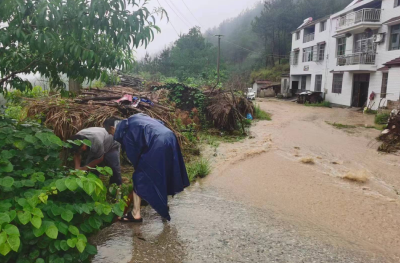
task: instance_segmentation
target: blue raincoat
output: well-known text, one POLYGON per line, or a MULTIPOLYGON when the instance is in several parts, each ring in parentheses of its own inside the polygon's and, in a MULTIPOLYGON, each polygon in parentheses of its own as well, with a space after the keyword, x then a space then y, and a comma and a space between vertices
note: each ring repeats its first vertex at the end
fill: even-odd
POLYGON ((168 210, 168 195, 174 195, 184 190, 184 188, 190 185, 186 169, 178 141, 174 133, 163 125, 160 121, 154 119, 144 114, 137 114, 123 121, 117 126, 114 139, 120 143, 128 158, 135 168, 133 175, 134 189, 137 195, 148 202, 160 215, 170 221, 170 216, 168 210))

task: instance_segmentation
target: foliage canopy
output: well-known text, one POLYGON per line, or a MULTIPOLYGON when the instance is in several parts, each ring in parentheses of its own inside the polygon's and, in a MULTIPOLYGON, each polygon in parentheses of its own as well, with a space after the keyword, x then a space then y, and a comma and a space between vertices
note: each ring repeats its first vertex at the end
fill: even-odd
MULTIPOLYGON (((115 204, 107 203, 106 198, 107 190, 100 179, 92 173, 87 174, 82 171, 69 171, 61 167, 60 154, 61 147, 70 145, 63 142, 49 130, 45 129, 36 123, 27 123, 19 124, 7 119, 0 117, 0 146, 2 150, 0 154, 0 262, 15 262, 19 263, 40 262, 85 262, 89 256, 97 253, 96 248, 88 243, 86 235, 92 233, 113 220, 114 214, 122 215, 125 204, 122 200, 115 204)), ((100 173, 109 175, 113 171, 107 168, 97 168, 100 173)))
POLYGON ((50 79, 53 87, 61 87, 63 83, 60 78, 61 74, 81 82, 85 79, 92 80, 106 77, 107 69, 125 69, 133 66, 133 55, 132 48, 147 44, 154 39, 154 30, 161 31, 155 24, 154 14, 165 14, 164 10, 160 9, 156 10, 152 14, 146 7, 148 0, 143 1, 135 0, 98 0, 94 1, 86 0, 1 0, 0 5, 0 75, 0 93, 8 86, 22 90, 31 85, 23 80, 17 74, 24 73, 33 73, 37 72, 50 79))

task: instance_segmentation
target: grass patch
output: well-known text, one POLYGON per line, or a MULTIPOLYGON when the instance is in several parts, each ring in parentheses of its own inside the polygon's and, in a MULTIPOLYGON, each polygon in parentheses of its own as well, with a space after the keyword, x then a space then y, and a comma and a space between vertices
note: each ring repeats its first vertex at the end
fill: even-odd
POLYGON ((256 104, 255 107, 255 119, 262 120, 266 120, 271 121, 272 119, 270 114, 264 111, 260 108, 260 105, 256 104))
POLYGON ((222 143, 233 143, 238 142, 248 137, 240 132, 235 133, 235 132, 231 134, 224 134, 222 133, 219 135, 207 133, 201 133, 200 136, 200 143, 210 145, 211 147, 218 148, 221 142, 222 143))
POLYGON ((328 101, 324 101, 320 103, 307 103, 303 104, 306 106, 313 107, 326 107, 331 108, 331 103, 328 101))
POLYGON ((385 129, 385 125, 375 124, 377 125, 372 126, 374 125, 368 125, 364 126, 364 128, 369 129, 375 129, 381 131, 383 131, 385 129))
POLYGON ((367 109, 363 112, 366 114, 372 115, 376 115, 377 114, 377 110, 367 109))
POLYGON ((388 113, 380 113, 375 116, 375 123, 378 124, 387 124, 388 122, 388 118, 389 120, 390 114, 388 113))
POLYGON ((196 178, 203 178, 210 174, 211 172, 211 168, 208 160, 202 158, 195 161, 188 163, 186 166, 190 182, 192 182, 196 180, 196 178))
POLYGON ((357 126, 353 125, 347 125, 339 123, 335 123, 327 122, 326 123, 338 129, 350 129, 357 128, 357 126))

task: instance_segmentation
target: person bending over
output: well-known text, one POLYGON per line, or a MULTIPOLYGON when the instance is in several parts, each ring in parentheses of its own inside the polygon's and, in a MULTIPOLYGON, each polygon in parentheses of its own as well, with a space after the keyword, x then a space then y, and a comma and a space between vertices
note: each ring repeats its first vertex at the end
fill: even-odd
POLYGON ((88 171, 88 167, 93 168, 97 166, 107 166, 111 168, 114 173, 110 179, 110 184, 116 183, 119 187, 122 184, 120 162, 120 144, 114 140, 114 139, 104 128, 94 127, 81 130, 75 135, 71 137, 71 140, 89 140, 91 143, 91 148, 84 144, 80 146, 73 144, 72 150, 74 153, 74 161, 75 169, 88 171), (82 157, 83 155, 87 156, 85 161, 82 163, 82 157))
POLYGON ((179 144, 175 135, 172 131, 164 126, 163 123, 144 114, 137 114, 127 119, 123 120, 112 118, 107 119, 104 123, 105 128, 122 146, 135 170, 132 177, 134 185, 133 200, 133 208, 132 212, 125 214, 120 220, 124 222, 143 222, 140 211, 141 198, 146 201, 165 219, 170 220, 168 201, 168 196, 177 194, 190 185, 186 169, 179 144))

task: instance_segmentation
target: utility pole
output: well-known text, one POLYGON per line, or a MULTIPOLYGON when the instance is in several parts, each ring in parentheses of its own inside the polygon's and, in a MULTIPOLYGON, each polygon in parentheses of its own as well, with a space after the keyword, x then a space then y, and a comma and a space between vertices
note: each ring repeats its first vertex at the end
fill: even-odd
POLYGON ((219 83, 220 79, 220 51, 221 37, 224 35, 216 35, 214 36, 218 37, 218 52, 217 67, 217 75, 218 75, 216 87, 219 83))

